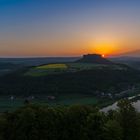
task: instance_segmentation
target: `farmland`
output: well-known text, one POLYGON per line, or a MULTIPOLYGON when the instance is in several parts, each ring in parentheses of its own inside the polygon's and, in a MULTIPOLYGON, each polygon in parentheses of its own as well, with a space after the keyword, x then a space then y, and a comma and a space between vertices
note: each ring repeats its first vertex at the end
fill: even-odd
POLYGON ((47 65, 37 66, 36 69, 46 69, 44 70, 53 69, 67 69, 67 65, 65 64, 49 64, 47 65))
MULTIPOLYGON (((58 96, 55 100, 50 100, 46 97, 48 96, 36 96, 34 99, 30 100, 30 103, 36 104, 47 105, 53 106, 56 105, 61 105, 65 106, 74 104, 90 105, 102 105, 104 106, 109 103, 109 99, 101 99, 94 97, 96 96, 90 96, 92 95, 88 96, 88 95, 77 94, 75 95, 62 95, 58 96)), ((0 99, 0 112, 7 111, 11 111, 17 109, 19 107, 23 106, 27 97, 15 96, 14 95, 14 100, 12 100, 11 101, 10 96, 1 96, 0 99)))
POLYGON ((29 70, 29 71, 24 74, 27 76, 42 76, 51 74, 55 74, 62 73, 66 71, 68 67, 66 64, 46 64, 48 65, 43 65, 34 67, 29 70))

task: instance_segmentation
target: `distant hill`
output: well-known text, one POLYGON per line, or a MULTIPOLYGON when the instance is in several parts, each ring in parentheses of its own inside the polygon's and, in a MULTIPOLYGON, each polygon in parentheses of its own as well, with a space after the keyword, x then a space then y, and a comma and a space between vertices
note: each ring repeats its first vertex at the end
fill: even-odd
POLYGON ((79 59, 81 57, 36 57, 34 58, 0 58, 0 63, 7 63, 18 64, 26 66, 33 66, 45 64, 52 63, 68 62, 73 62, 79 59))
POLYGON ((23 66, 19 64, 14 64, 9 62, 5 63, 7 62, 0 62, 0 76, 6 74, 10 73, 19 69, 23 68, 23 66))
POLYGON ((123 56, 136 57, 140 57, 140 49, 138 50, 131 51, 124 53, 123 53, 118 56, 123 56))
POLYGON ((105 58, 104 58, 99 54, 89 54, 85 55, 83 55, 83 57, 75 62, 86 63, 102 64, 112 64, 114 63, 109 60, 105 58))
POLYGON ((36 66, 45 64, 54 63, 69 62, 73 62, 79 59, 81 57, 43 57, 39 58, 0 58, 0 76, 6 74, 7 74, 19 69, 30 66, 36 66))
POLYGON ((92 70, 104 69, 125 70, 129 68, 125 65, 118 64, 107 59, 98 54, 88 54, 86 55, 82 55, 84 56, 80 59, 76 60, 73 62, 64 62, 48 63, 50 64, 46 63, 40 65, 27 68, 27 70, 22 74, 25 76, 33 76, 37 77, 57 74, 79 72, 77 71, 92 70))
POLYGON ((109 60, 111 60, 113 62, 118 63, 125 64, 131 67, 136 69, 140 69, 140 57, 134 57, 125 56, 121 57, 109 58, 109 60))

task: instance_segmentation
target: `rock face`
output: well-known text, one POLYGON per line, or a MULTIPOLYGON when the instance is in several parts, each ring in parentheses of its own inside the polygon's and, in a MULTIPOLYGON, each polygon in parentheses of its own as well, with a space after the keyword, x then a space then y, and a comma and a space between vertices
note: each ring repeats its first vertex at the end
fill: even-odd
POLYGON ((86 54, 88 55, 83 55, 83 57, 76 62, 87 63, 103 64, 112 64, 114 63, 110 61, 105 58, 104 58, 99 54, 86 54))

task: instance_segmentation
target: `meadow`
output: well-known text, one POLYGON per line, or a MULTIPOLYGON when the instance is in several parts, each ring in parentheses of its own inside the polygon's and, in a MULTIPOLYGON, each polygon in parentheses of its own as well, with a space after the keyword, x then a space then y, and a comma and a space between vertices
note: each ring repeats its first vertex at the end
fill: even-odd
MULTIPOLYGON (((55 100, 51 100, 47 99, 47 96, 40 95, 39 97, 39 95, 34 98, 34 99, 28 101, 33 104, 48 105, 52 106, 61 105, 65 106, 70 105, 76 104, 87 105, 95 105, 95 106, 100 104, 101 106, 101 103, 105 105, 104 103, 110 101, 107 99, 100 99, 94 96, 83 95, 81 94, 78 94, 74 95, 62 95, 58 96, 55 100)), ((0 96, 0 112, 11 111, 16 109, 22 106, 24 106, 25 102, 27 98, 25 97, 18 96, 14 96, 14 99, 12 100, 11 101, 10 96, 0 96)))
POLYGON ((36 69, 41 69, 45 70, 52 69, 67 69, 67 65, 65 64, 46 64, 48 65, 37 66, 36 69))
POLYGON ((34 67, 30 69, 29 68, 29 72, 28 70, 24 75, 29 76, 43 76, 51 74, 55 74, 62 73, 66 71, 68 67, 66 64, 62 64, 58 63, 59 64, 48 64, 34 67))

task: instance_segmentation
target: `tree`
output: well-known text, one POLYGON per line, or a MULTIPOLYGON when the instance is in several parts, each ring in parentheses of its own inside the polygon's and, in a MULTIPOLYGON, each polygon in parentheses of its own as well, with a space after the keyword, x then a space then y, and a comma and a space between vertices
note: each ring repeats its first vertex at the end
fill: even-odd
POLYGON ((139 140, 140 138, 140 133, 139 135, 140 129, 140 122, 138 116, 138 115, 135 109, 132 105, 128 99, 124 99, 118 102, 119 111, 118 109, 118 115, 117 117, 118 121, 120 124, 123 130, 123 140, 139 140))
POLYGON ((103 114, 99 112, 97 113, 93 113, 89 114, 89 116, 87 118, 87 131, 88 139, 91 140, 102 140, 103 136, 103 131, 104 121, 105 117, 104 114, 103 114))
POLYGON ((104 129, 104 133, 103 131, 104 135, 103 133, 104 137, 104 140, 122 140, 122 129, 119 123, 115 120, 109 120, 109 122, 108 120, 106 124, 105 122, 104 129))

